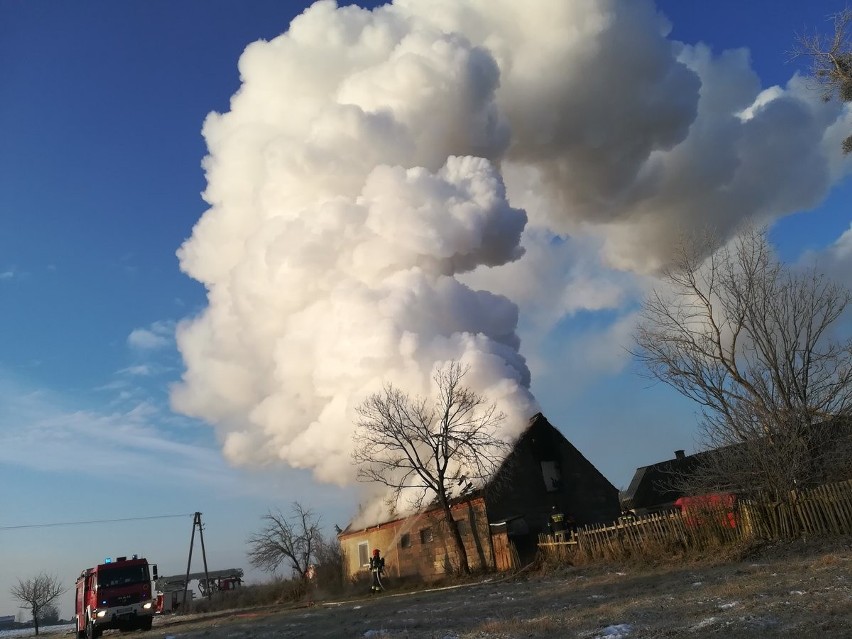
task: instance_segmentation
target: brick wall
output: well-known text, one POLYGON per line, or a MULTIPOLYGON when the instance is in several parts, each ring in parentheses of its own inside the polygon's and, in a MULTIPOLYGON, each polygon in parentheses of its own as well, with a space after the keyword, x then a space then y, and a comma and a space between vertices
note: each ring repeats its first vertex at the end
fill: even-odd
MULTIPOLYGON (((378 547, 385 558, 385 573, 391 577, 402 577, 417 576, 427 580, 439 578, 455 569, 459 564, 457 550, 440 511, 432 511, 357 531, 347 531, 338 537, 346 555, 348 574, 352 576, 369 568, 359 565, 358 545, 367 543, 368 556, 378 547)), ((493 569, 494 563, 484 500, 481 496, 453 506, 453 518, 462 523, 462 535, 471 569, 475 570, 483 566, 493 569)))

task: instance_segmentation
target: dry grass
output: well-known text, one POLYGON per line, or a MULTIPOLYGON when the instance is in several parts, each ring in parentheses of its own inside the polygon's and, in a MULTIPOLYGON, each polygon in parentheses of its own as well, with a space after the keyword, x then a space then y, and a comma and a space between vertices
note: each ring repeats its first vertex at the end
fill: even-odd
POLYGON ((489 620, 481 624, 476 630, 490 635, 527 636, 534 634, 550 634, 558 632, 561 626, 561 620, 554 616, 539 616, 531 618, 518 618, 489 620))
POLYGON ((605 635, 612 626, 630 626, 629 639, 723 636, 727 639, 751 639, 755 637, 789 637, 797 639, 852 637, 852 537, 838 539, 737 546, 723 551, 686 554, 679 562, 656 557, 584 566, 554 566, 543 563, 536 572, 529 570, 508 580, 491 575, 490 580, 453 589, 404 592, 392 589, 380 597, 362 597, 328 606, 273 608, 252 620, 237 614, 229 625, 221 620, 206 626, 185 626, 180 631, 181 639, 227 639, 237 637, 260 639, 307 637, 318 639, 373 636, 388 639, 496 639, 574 637, 591 639, 605 635))
POLYGON ((233 591, 216 593, 210 599, 204 598, 193 600, 188 613, 203 613, 245 609, 299 602, 306 599, 306 589, 304 583, 300 580, 275 579, 267 583, 255 585, 245 586, 233 591))

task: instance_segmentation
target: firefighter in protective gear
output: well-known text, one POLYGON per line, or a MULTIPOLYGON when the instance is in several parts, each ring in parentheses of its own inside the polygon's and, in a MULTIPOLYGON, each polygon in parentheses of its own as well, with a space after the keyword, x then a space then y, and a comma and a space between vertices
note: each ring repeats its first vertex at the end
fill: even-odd
POLYGON ((564 513, 554 505, 548 522, 549 533, 559 538, 569 536, 576 526, 574 518, 569 514, 564 513))
POLYGON ((372 576, 372 580, 371 593, 383 591, 383 586, 381 581, 381 577, 383 573, 385 561, 380 555, 380 551, 378 549, 374 549, 369 565, 372 576))
POLYGON ((557 510, 556 506, 553 506, 551 512, 548 523, 550 534, 557 535, 563 532, 565 528, 565 516, 561 511, 557 510))

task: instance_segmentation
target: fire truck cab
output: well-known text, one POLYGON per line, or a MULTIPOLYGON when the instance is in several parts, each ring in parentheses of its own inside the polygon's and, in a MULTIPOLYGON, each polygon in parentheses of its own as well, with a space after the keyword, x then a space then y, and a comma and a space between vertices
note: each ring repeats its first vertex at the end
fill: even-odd
POLYGON ((84 570, 76 581, 75 598, 75 630, 78 638, 97 639, 106 629, 118 629, 122 631, 151 630, 155 607, 151 579, 157 579, 157 566, 148 564, 148 560, 135 556, 131 558, 119 557, 115 560, 107 559, 103 564, 84 570))

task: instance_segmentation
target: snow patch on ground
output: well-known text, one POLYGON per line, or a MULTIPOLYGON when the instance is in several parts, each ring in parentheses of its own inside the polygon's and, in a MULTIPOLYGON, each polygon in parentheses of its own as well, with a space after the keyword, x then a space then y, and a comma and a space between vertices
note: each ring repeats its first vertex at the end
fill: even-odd
POLYGON ((775 627, 779 625, 780 621, 776 618, 772 616, 757 616, 747 615, 740 618, 739 621, 746 625, 754 628, 763 630, 775 627))
POLYGON ((699 622, 691 627, 689 631, 695 632, 706 628, 714 624, 718 621, 716 617, 709 617, 699 622))
POLYGON ((633 626, 629 624, 618 624, 609 626, 603 629, 600 634, 596 635, 594 639, 624 639, 632 632, 633 626))
MULTIPOLYGON (((43 635, 70 634, 73 629, 73 624, 59 624, 61 625, 39 626, 39 636, 43 635)), ((0 630, 0 638, 6 639, 16 637, 29 637, 34 636, 34 628, 26 628, 10 630, 0 630)))

